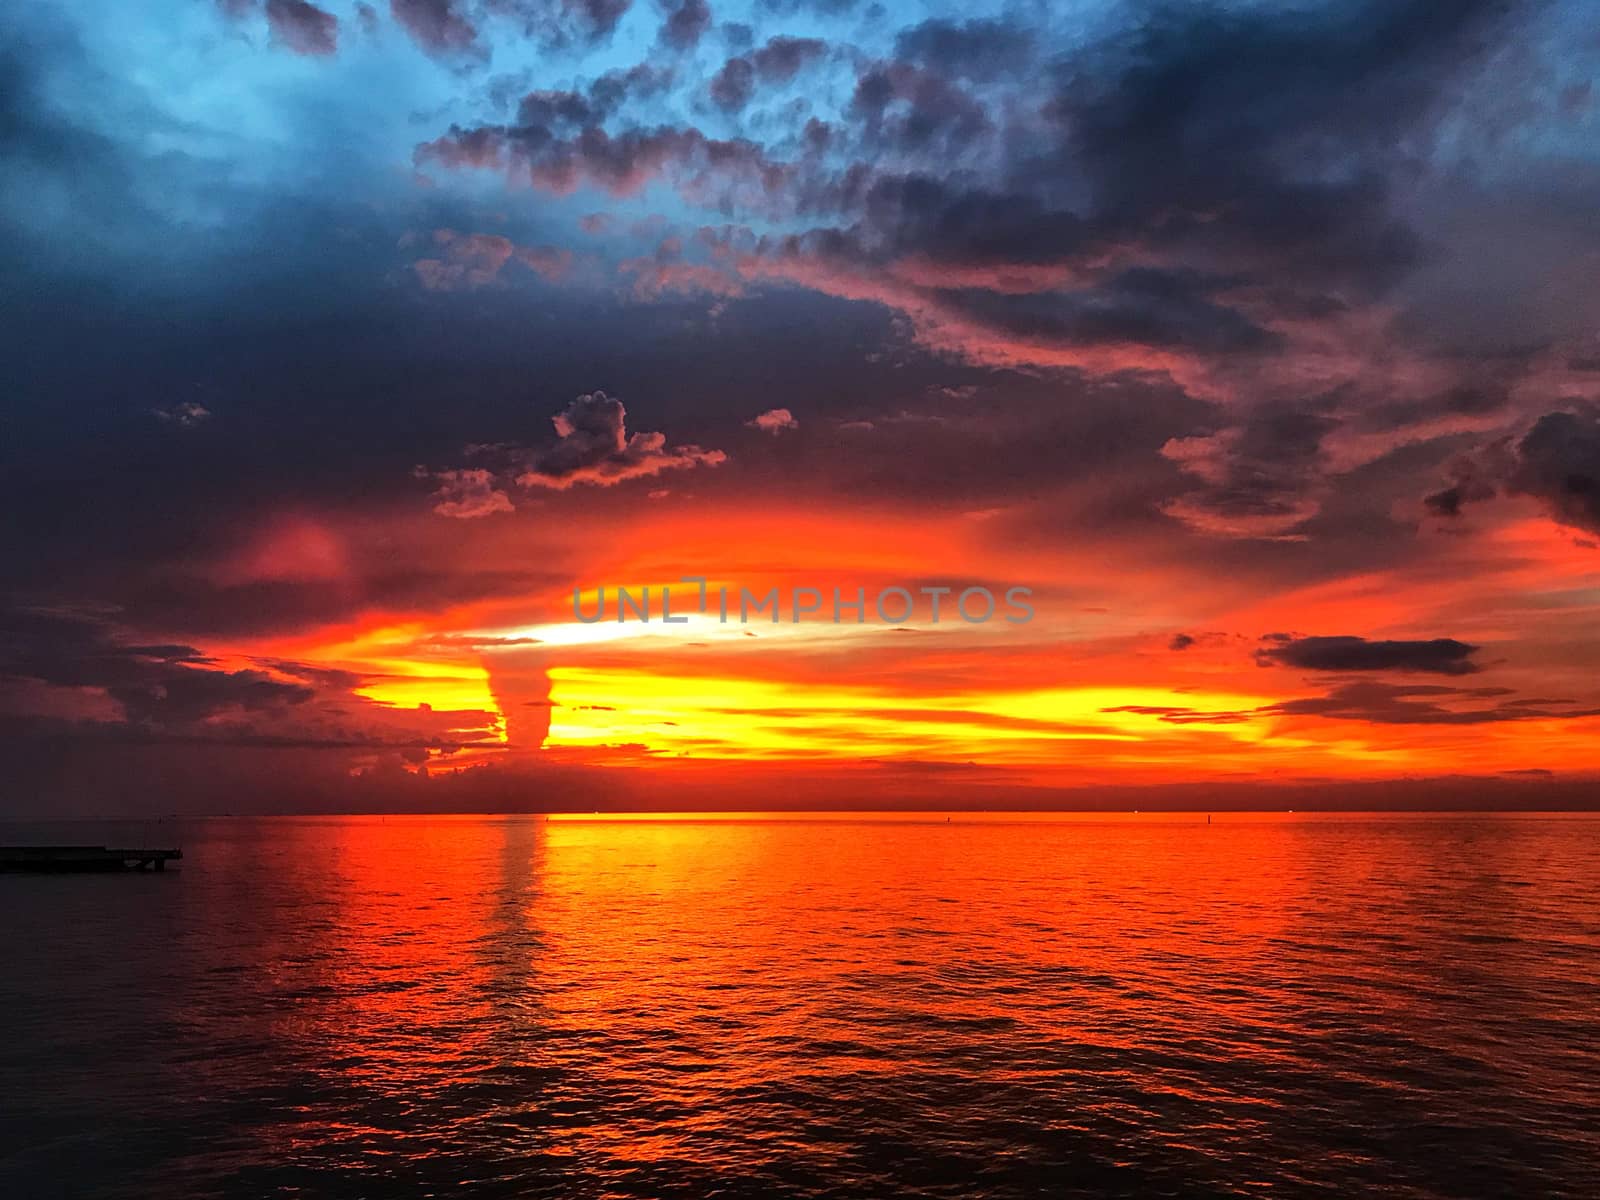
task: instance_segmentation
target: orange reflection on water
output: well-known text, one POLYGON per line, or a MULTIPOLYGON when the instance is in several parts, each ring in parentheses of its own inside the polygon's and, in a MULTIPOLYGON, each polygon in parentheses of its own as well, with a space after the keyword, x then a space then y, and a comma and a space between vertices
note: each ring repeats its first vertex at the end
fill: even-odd
MULTIPOLYGON (((239 979, 208 974, 189 1011, 230 1015, 209 1034, 273 1046, 272 1075, 303 1103, 260 1132, 275 1157, 311 1165, 354 1155, 463 1153, 500 1171, 575 1171, 587 1193, 638 1195, 781 1172, 842 1173, 842 1187, 869 1190, 862 1140, 912 1145, 950 1161, 994 1162, 1067 1129, 1132 1162, 1157 1152, 1189 1162, 1273 1160, 1284 1120, 1344 1122, 1376 1096, 1447 1106, 1460 1079, 1425 1082, 1442 1061, 1505 1062, 1504 1041, 1587 1019, 1587 968, 1597 950, 1595 901, 1570 883, 1600 870, 1600 822, 1552 818, 1223 815, 810 814, 792 815, 336 818, 211 823, 186 859, 184 884, 206 929, 201 955, 245 962, 255 994, 240 996, 239 979)), ((1497 1086, 1553 1096, 1585 1087, 1575 1058, 1520 1058, 1497 1086)))

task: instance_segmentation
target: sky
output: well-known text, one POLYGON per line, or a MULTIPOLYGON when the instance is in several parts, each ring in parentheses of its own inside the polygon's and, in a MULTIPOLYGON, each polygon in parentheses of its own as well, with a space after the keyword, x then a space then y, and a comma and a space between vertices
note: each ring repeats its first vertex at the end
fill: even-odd
POLYGON ((917 806, 1573 806, 1600 796, 1600 94, 1600 37, 1582 0, 1368 0, 891 4, 860 0, 65 0, 0 16, 0 346, 7 367, 0 422, 0 748, 8 780, 0 813, 917 806), (615 619, 618 587, 652 596, 652 619, 615 619), (739 596, 775 589, 780 612, 739 619, 739 596))

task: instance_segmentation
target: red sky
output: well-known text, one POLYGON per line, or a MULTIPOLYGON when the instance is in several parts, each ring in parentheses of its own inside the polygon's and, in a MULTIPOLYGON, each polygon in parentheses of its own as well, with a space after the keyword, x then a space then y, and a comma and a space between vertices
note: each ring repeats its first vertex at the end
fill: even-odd
POLYGON ((1108 0, 1065 14, 727 5, 675 26, 649 5, 565 10, 558 27, 516 27, 502 7, 457 0, 395 11, 200 5, 159 36, 122 12, 23 15, 4 30, 17 81, 4 103, 27 186, 0 191, 12 389, 0 453, 0 741, 16 785, 8 811, 910 804, 1213 803, 1269 785, 1304 803, 1580 803, 1600 771, 1600 307, 1596 303, 1594 44, 1579 6, 1392 3, 1154 12, 1108 0), (572 594, 672 586, 676 613, 695 607, 686 575, 784 598, 781 621, 578 622, 572 594), (922 588, 1029 588, 1032 621, 932 622, 922 588), (870 598, 897 586, 920 597, 910 620, 876 620, 870 598), (869 597, 867 622, 830 621, 833 589, 869 597), (795 588, 821 591, 822 612, 792 620, 795 588))

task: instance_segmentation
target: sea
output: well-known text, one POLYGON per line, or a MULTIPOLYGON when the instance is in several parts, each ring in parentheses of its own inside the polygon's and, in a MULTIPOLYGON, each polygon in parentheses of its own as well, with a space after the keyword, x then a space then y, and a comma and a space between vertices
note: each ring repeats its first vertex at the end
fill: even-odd
MULTIPOLYGON (((842 1198, 869 1197, 1598 1197, 1600 1183, 1600 816, 1571 814, 788 814, 650 816, 498 815, 223 818, 122 827, 117 838, 182 845, 183 861, 160 873, 72 876, 0 875, 0 1197, 259 1197, 842 1198)), ((10 825, 0 842, 28 840, 30 827, 10 825)))

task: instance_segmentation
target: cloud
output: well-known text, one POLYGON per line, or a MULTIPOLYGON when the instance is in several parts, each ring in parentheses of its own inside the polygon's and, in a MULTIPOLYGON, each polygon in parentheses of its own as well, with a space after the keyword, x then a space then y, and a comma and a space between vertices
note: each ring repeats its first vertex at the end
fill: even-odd
MULTIPOLYGON (((765 141, 715 139, 693 126, 527 111, 516 125, 459 127, 417 148, 418 164, 498 168, 533 186, 561 193, 592 186, 625 196, 662 180, 691 205, 785 224, 737 256, 746 278, 781 281, 898 310, 924 345, 989 364, 1071 367, 1097 373, 1165 371, 1216 391, 1248 388, 1250 371, 1334 386, 1355 360, 1317 343, 1329 315, 1370 313, 1421 260, 1422 239, 1401 215, 1396 186, 1425 151, 1456 84, 1477 68, 1507 6, 1488 0, 1443 6, 1422 0, 1348 0, 1307 10, 1169 6, 1097 39, 1064 44, 1012 20, 926 21, 898 33, 892 57, 860 62, 847 110, 825 120, 774 114, 765 141), (1045 56, 1024 87, 1007 86, 1033 50, 1045 56), (798 216, 814 227, 792 233, 798 216)), ((781 82, 827 54, 819 38, 778 37, 725 61, 709 83, 711 101, 726 113, 742 112, 765 82, 781 82)), ((1315 495, 1267 495, 1249 485, 1224 501, 1208 528, 1283 537, 1315 512, 1315 495)), ((1207 528, 1205 497, 1188 496, 1173 513, 1207 528)))
POLYGON ((210 410, 196 402, 183 402, 166 408, 158 408, 151 410, 154 416, 164 423, 183 428, 191 428, 210 420, 213 415, 210 410))
POLYGON ((1104 708, 1099 711, 1110 714, 1121 713, 1157 717, 1166 723, 1179 725, 1200 724, 1239 724, 1250 720, 1255 713, 1251 711, 1231 712, 1209 712, 1174 706, 1123 705, 1104 708))
POLYGON ((922 65, 951 77, 985 80, 1005 77, 1034 58, 1038 43, 1036 34, 1024 26, 997 19, 977 19, 961 22, 944 19, 931 19, 898 34, 895 46, 897 58, 922 65))
POLYGON ((774 436, 799 427, 799 423, 788 408, 775 408, 762 413, 746 423, 748 427, 754 428, 774 436))
POLYGON ((463 235, 449 228, 434 231, 433 240, 443 256, 416 260, 412 267, 422 285, 430 291, 452 291, 486 287, 498 281, 501 269, 507 262, 515 261, 547 279, 560 278, 570 266, 572 255, 570 251, 547 246, 531 247, 518 245, 503 236, 479 233, 463 235))
POLYGON ((1600 717, 1600 709, 1576 707, 1577 701, 1561 699, 1520 699, 1504 688, 1465 689, 1431 685, 1395 685, 1378 682, 1356 682, 1339 686, 1322 695, 1295 699, 1241 711, 1209 711, 1173 706, 1122 706, 1101 710, 1110 713, 1124 712, 1158 717, 1163 722, 1176 725, 1233 724, 1274 717, 1315 717, 1383 725, 1479 725, 1530 720, 1573 720, 1600 717))
POLYGON ((331 56, 337 52, 338 21, 335 16, 304 0, 266 0, 266 16, 274 38, 296 53, 309 56, 331 56))
MULTIPOLYGON (((647 479, 624 498, 673 489, 656 520, 689 520, 698 487, 746 496, 760 473, 939 520, 989 515, 973 544, 1021 547, 1043 562, 1072 542, 1097 565, 1080 587, 1127 616, 1149 669, 1223 669, 1211 634, 1183 654, 1163 651, 1174 629, 1272 605, 1276 593, 1322 606, 1299 626, 1429 630, 1446 580, 1445 624, 1472 608, 1530 674, 1582 678, 1580 562, 1563 547, 1411 537, 1404 522, 1450 452, 1506 438, 1437 509, 1475 514, 1517 486, 1569 522, 1592 527, 1581 411, 1532 437, 1537 420, 1595 393, 1594 348, 1549 346, 1543 310, 1565 298, 1472 278, 1492 245, 1523 263, 1550 207, 1548 175, 1593 154, 1580 98, 1594 48, 1574 38, 1525 91, 1507 61, 1541 65, 1552 31, 1530 6, 1433 3, 1101 5, 1087 24, 1018 4, 998 19, 925 20, 929 11, 859 6, 848 20, 757 21, 760 35, 714 31, 686 56, 656 50, 657 70, 596 71, 647 54, 664 19, 696 10, 678 0, 632 9, 611 48, 539 43, 549 30, 599 28, 621 7, 506 0, 399 5, 434 18, 430 65, 398 18, 368 40, 354 2, 336 6, 346 61, 319 70, 268 48, 266 0, 252 0, 249 36, 196 39, 191 72, 229 69, 260 111, 189 154, 211 114, 178 77, 144 113, 137 81, 162 76, 144 41, 62 5, 49 20, 80 29, 88 66, 25 37, 1 84, 8 163, 0 232, 35 299, 11 338, 23 389, 0 456, 9 513, 6 591, 112 598, 181 641, 259 626, 298 634, 382 611, 457 612, 462 598, 534 592, 530 566, 493 553, 495 520, 460 526, 429 514, 503 512, 539 449, 436 461, 441 446, 532 438, 520 379, 562 402, 597 382, 592 364, 611 358, 634 425, 666 431, 654 449, 626 426, 545 480, 642 470, 745 424, 755 403, 807 412, 806 433, 775 442, 760 471, 647 479), (597 207, 618 214, 584 251, 625 273, 552 299, 550 287, 441 299, 419 289, 492 289, 522 280, 513 236, 537 242, 597 207), (1459 261, 1466 309, 1491 292, 1534 314, 1498 374, 1417 308, 1436 262, 1459 261), (293 509, 329 528, 338 554, 300 535, 216 574, 262 515, 293 509), (708 105, 706 82, 734 54, 749 64, 753 90, 737 122, 708 105), (462 122, 420 159, 438 187, 423 192, 388 154, 400 139, 431 139, 462 122), (656 258, 642 212, 666 213, 690 257, 656 258), (395 255, 395 233, 447 224, 463 232, 395 255), (973 411, 931 396, 930 382, 982 384, 973 411), (1558 353, 1571 368, 1562 391, 1525 364, 1558 353), (1497 150, 1474 119, 1502 102, 1508 119, 1497 150), (1482 217, 1467 239, 1443 215, 1468 202, 1482 217), (512 180, 447 177, 446 164, 502 170, 512 180), (554 201, 527 188, 635 193, 554 201), (413 551, 383 563, 382 523, 413 551), (449 468, 427 483, 404 476, 415 461, 449 468), (948 424, 915 426, 892 415, 910 406, 948 424), (174 402, 192 396, 219 410, 211 422, 174 402), (1197 543, 1194 531, 1273 544, 1197 543), (64 513, 83 539, 50 537, 64 513), (1526 204, 1503 207, 1506 187, 1527 188, 1526 204), (1518 125, 1530 103, 1552 118, 1518 125)), ((593 548, 583 528, 540 523, 549 564, 593 548)), ((1576 233, 1556 243, 1575 275, 1590 258, 1576 233)), ((1455 710, 1493 706, 1493 699, 1410 697, 1455 710)), ((1306 667, 1261 676, 1288 696, 1306 667)), ((1439 672, 1368 679, 1460 682, 1439 672)), ((559 250, 528 264, 557 275, 559 250)))
POLYGON ((1256 662, 1263 666, 1284 666, 1319 672, 1347 672, 1390 671, 1440 674, 1456 676, 1476 673, 1483 668, 1470 660, 1479 647, 1448 638, 1425 640, 1387 640, 1371 641, 1357 636, 1331 636, 1291 639, 1275 634, 1270 640, 1275 644, 1256 650, 1256 662))
POLYGON ((757 0, 758 7, 768 12, 785 16, 791 16, 801 13, 811 13, 836 16, 847 13, 856 7, 860 0, 757 0))
POLYGON ((820 39, 779 35, 771 38, 761 47, 750 53, 749 58, 759 77, 767 83, 778 83, 790 81, 804 68, 822 57, 827 52, 827 44, 820 39))
POLYGON ((1513 493, 1531 496, 1541 501, 1557 523, 1600 533, 1600 408, 1590 408, 1584 411, 1548 413, 1540 418, 1518 444, 1519 466, 1506 484, 1513 493))
POLYGON ((940 73, 906 62, 891 61, 874 64, 859 75, 849 112, 863 123, 863 138, 868 144, 921 154, 963 155, 996 129, 985 104, 940 73))
POLYGON ((513 250, 512 259, 532 271, 548 279, 558 279, 565 275, 572 263, 573 255, 569 250, 548 246, 516 246, 513 250))
POLYGON ((1409 454, 1432 467, 1447 440, 1503 428, 1517 388, 1536 386, 1531 369, 1522 363, 1422 361, 1394 347, 1373 354, 1373 364, 1354 363, 1308 387, 1294 358, 1244 373, 1233 381, 1245 395, 1216 399, 1218 426, 1166 442, 1162 455, 1204 486, 1163 502, 1163 511, 1203 534, 1264 540, 1301 541, 1327 533, 1336 515, 1323 520, 1326 505, 1341 498, 1336 480, 1409 454))
POLYGON ((462 12, 457 0, 390 0, 390 13, 407 31, 415 42, 428 53, 436 55, 451 55, 475 51, 477 41, 477 29, 462 12))
POLYGON ((710 82, 709 93, 713 101, 726 112, 738 112, 753 98, 758 82, 771 85, 789 82, 805 67, 821 58, 826 53, 827 44, 819 39, 776 35, 759 48, 728 60, 710 82))
POLYGON ((105 614, 58 608, 0 608, 0 738, 39 741, 218 744, 340 749, 391 747, 447 750, 495 736, 492 713, 396 709, 368 700, 356 692, 370 680, 354 673, 273 659, 253 659, 248 666, 223 666, 191 646, 143 641, 110 624, 105 614))
MULTIPOLYGON (((734 266, 748 279, 788 282, 848 300, 871 301, 906 315, 918 340, 927 347, 985 365, 1072 367, 1099 374, 1177 372, 1193 357, 1177 346, 1147 346, 1116 336, 1111 322, 1095 311, 1096 299, 1089 290, 1045 294, 1037 272, 1024 267, 956 265, 918 257, 883 264, 852 234, 814 230, 807 234, 762 239, 753 250, 733 252, 734 266), (1016 299, 1025 286, 1039 294, 1016 299)), ((1058 278, 1062 267, 1039 269, 1058 278)))
POLYGON ((1169 643, 1169 649, 1176 651, 1183 651, 1196 644, 1197 639, 1191 635, 1184 633, 1178 633, 1173 636, 1169 643))
POLYGON ((151 733, 186 731, 224 712, 252 712, 302 703, 312 698, 313 691, 299 683, 281 681, 259 670, 228 671, 213 669, 211 661, 191 646, 126 642, 95 617, 76 613, 36 609, 11 609, 0 614, 0 678, 27 681, 74 693, 83 701, 90 720, 100 720, 104 711, 92 701, 97 694, 115 703, 120 723, 151 733))
POLYGON ((672 69, 656 67, 646 63, 629 68, 618 68, 605 72, 584 87, 534 90, 526 94, 518 105, 518 135, 536 141, 540 131, 571 131, 598 124, 614 116, 629 102, 654 98, 670 87, 675 77, 672 69))
POLYGON ((1572 410, 1549 412, 1539 417, 1520 437, 1499 438, 1456 460, 1449 466, 1449 486, 1424 498, 1429 511, 1440 517, 1458 517, 1465 506, 1491 499, 1498 494, 1530 497, 1538 501, 1556 524, 1600 534, 1600 406, 1585 405, 1572 410))
POLYGON ((607 37, 612 33, 631 6, 631 0, 558 0, 564 12, 575 15, 596 39, 607 37))
POLYGON ((660 35, 663 43, 679 51, 693 49, 710 26, 712 19, 711 10, 705 0, 682 0, 679 4, 669 12, 662 26, 660 35))
POLYGON ((566 196, 584 186, 599 188, 619 197, 634 195, 650 183, 669 174, 684 193, 705 204, 720 203, 715 198, 741 196, 747 202, 782 204, 788 168, 772 160, 760 146, 748 140, 709 138, 698 130, 667 127, 631 128, 612 134, 599 125, 588 125, 574 135, 564 136, 551 126, 540 125, 453 127, 448 133, 417 148, 414 158, 419 166, 434 164, 455 168, 500 169, 543 190, 566 196))
POLYGON ((491 0, 493 9, 500 14, 519 20, 523 35, 540 43, 547 49, 563 50, 575 43, 581 46, 593 45, 608 39, 631 7, 631 0, 491 0))
POLYGON ((755 68, 748 58, 736 57, 728 60, 712 79, 709 85, 709 93, 712 101, 725 111, 734 112, 743 108, 753 96, 755 88, 755 68))
POLYGON ((1506 688, 1461 689, 1438 686, 1396 685, 1374 682, 1344 684, 1323 696, 1286 701, 1257 710, 1264 716, 1308 716, 1396 725, 1477 725, 1512 721, 1591 718, 1600 714, 1600 709, 1579 709, 1573 700, 1500 699, 1512 695, 1506 688), (1492 704, 1469 705, 1474 700, 1495 700, 1492 704), (1453 703, 1462 700, 1470 702, 1466 708, 1453 703))
POLYGON ((1337 423, 1322 414, 1287 409, 1264 412, 1251 421, 1212 433, 1168 440, 1160 454, 1206 486, 1164 502, 1161 511, 1202 533, 1226 537, 1275 540, 1298 539, 1300 527, 1319 512, 1322 486, 1322 439, 1337 423))
POLYGON ((641 299, 654 299, 668 293, 711 296, 725 298, 743 295, 746 286, 737 276, 710 264, 681 261, 673 257, 658 255, 627 259, 618 264, 618 271, 633 278, 631 293, 641 299))
POLYGON ((434 502, 433 511, 439 515, 461 519, 472 519, 513 511, 514 507, 508 495, 495 487, 495 476, 489 471, 481 468, 440 471, 429 476, 441 485, 433 495, 434 502))
POLYGON ((665 471, 719 465, 727 459, 721 450, 707 450, 694 445, 668 446, 664 434, 657 432, 626 432, 624 404, 600 391, 579 397, 553 419, 558 438, 555 444, 533 454, 516 481, 523 486, 563 489, 579 484, 607 486, 635 478, 653 476, 665 471))

